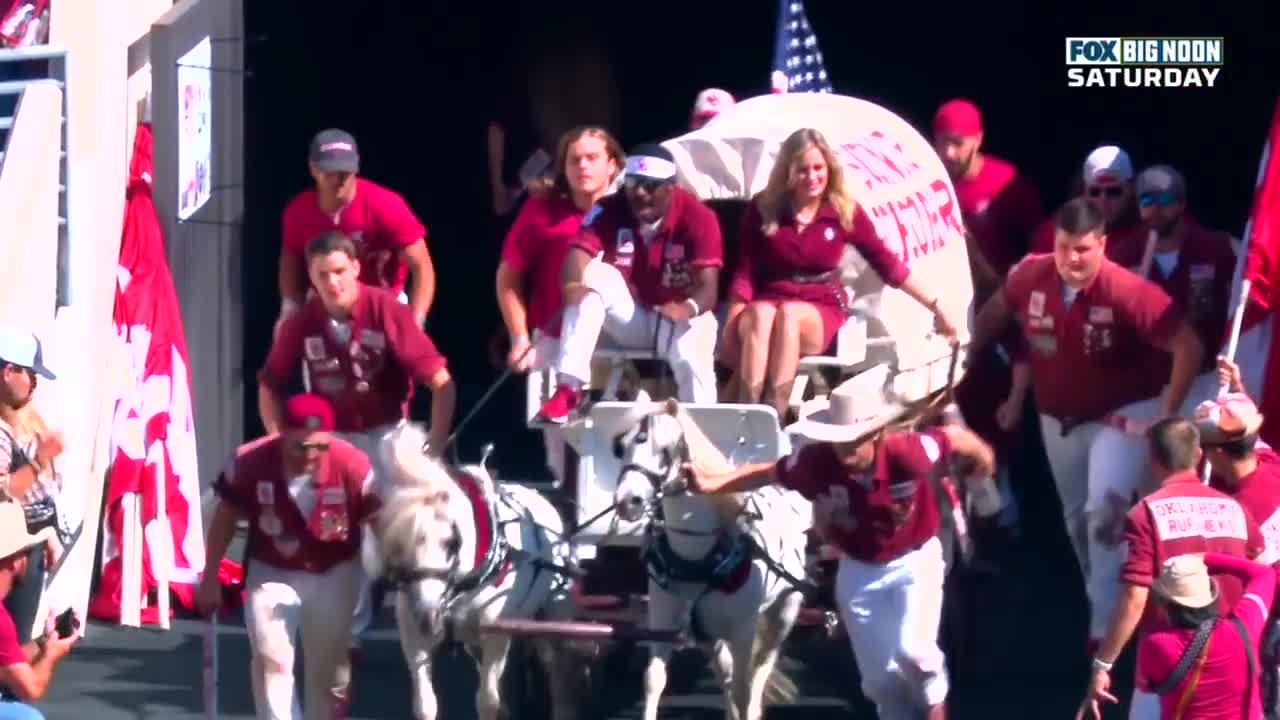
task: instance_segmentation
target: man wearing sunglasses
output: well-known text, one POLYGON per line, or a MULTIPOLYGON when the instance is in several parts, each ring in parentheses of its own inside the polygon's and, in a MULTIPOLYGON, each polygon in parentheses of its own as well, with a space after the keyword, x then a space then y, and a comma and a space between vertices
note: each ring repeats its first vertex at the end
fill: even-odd
MULTIPOLYGON (((1134 242, 1111 256, 1120 264, 1141 273, 1144 260, 1147 232, 1156 232, 1156 244, 1145 276, 1164 289, 1194 327, 1205 349, 1198 376, 1180 413, 1188 417, 1200 402, 1215 397, 1217 393, 1216 351, 1221 346, 1227 325, 1236 257, 1229 235, 1201 226, 1188 214, 1186 183, 1181 173, 1169 165, 1157 165, 1143 170, 1136 182, 1139 211, 1142 220, 1141 243, 1134 242)), ((1152 372, 1160 377, 1168 377, 1170 357, 1163 353, 1153 353, 1151 359, 1152 372)))
POLYGON ((563 424, 580 408, 594 350, 603 329, 608 342, 618 347, 649 350, 669 364, 677 382, 680 401, 715 404, 717 392, 713 355, 718 326, 714 313, 724 249, 717 216, 691 193, 675 186, 676 166, 670 151, 649 143, 635 148, 626 161, 624 192, 601 199, 585 216, 580 234, 574 241, 564 264, 564 309, 561 343, 555 367, 559 376, 557 388, 535 418, 544 423, 563 424))
POLYGON ((206 563, 196 599, 203 614, 217 612, 223 596, 217 573, 241 518, 250 523, 244 617, 252 655, 250 670, 255 708, 259 717, 302 718, 295 689, 294 670, 299 635, 302 641, 306 717, 345 717, 342 694, 348 681, 352 617, 362 576, 359 555, 362 527, 378 507, 369 460, 356 447, 334 436, 334 411, 328 401, 316 395, 295 395, 282 404, 279 432, 241 446, 213 484, 219 501, 209 526, 206 563))
MULTIPOLYGON (((1106 239, 1106 255, 1112 259, 1127 252, 1134 243, 1138 244, 1141 253, 1141 243, 1145 240, 1137 213, 1133 189, 1134 169, 1129 156, 1120 146, 1099 146, 1088 155, 1083 166, 1082 194, 1096 205, 1104 216, 1106 239)), ((1038 228, 1031 247, 1031 253, 1053 253, 1055 245, 1055 232, 1052 217, 1038 228)))

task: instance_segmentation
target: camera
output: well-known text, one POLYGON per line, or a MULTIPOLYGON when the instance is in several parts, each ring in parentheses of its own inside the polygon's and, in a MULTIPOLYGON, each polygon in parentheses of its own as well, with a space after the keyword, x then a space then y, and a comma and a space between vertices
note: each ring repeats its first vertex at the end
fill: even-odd
POLYGON ((69 608, 55 618, 55 629, 59 638, 64 639, 70 637, 80 626, 80 622, 76 619, 72 608, 69 608))

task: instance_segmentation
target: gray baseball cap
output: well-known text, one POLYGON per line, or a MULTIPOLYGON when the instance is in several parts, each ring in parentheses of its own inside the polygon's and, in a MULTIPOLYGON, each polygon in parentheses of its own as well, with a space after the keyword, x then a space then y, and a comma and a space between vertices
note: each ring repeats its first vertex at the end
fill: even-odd
POLYGON ((27 332, 22 332, 10 327, 0 327, 0 361, 28 369, 47 379, 52 380, 56 379, 55 374, 46 367, 43 362, 42 344, 34 334, 27 332))
POLYGON ((1178 170, 1168 165, 1156 165, 1144 170, 1138 177, 1136 185, 1137 193, 1141 195, 1149 193, 1168 193, 1181 200, 1186 198, 1186 186, 1184 177, 1178 170))
POLYGON ((311 142, 308 160, 323 172, 340 172, 357 173, 359 169, 359 156, 356 141, 352 135, 340 129, 326 129, 318 133, 311 142))

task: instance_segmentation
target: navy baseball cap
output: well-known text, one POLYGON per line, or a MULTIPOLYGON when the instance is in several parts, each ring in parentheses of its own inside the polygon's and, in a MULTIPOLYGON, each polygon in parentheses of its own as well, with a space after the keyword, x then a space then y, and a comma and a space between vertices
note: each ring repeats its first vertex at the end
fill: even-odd
POLYGON ((356 141, 352 135, 340 129, 326 129, 318 133, 311 142, 308 160, 323 172, 340 172, 357 173, 359 169, 359 156, 356 141))
POLYGON ((42 345, 40 341, 34 334, 27 332, 22 332, 10 327, 0 327, 0 361, 30 370, 43 377, 50 380, 56 380, 56 375, 44 365, 42 355, 42 345))
POLYGON ((677 173, 677 168, 672 152, 658 144, 646 143, 633 148, 627 157, 625 168, 625 177, 641 177, 652 180, 661 181, 667 181, 673 179, 677 173))

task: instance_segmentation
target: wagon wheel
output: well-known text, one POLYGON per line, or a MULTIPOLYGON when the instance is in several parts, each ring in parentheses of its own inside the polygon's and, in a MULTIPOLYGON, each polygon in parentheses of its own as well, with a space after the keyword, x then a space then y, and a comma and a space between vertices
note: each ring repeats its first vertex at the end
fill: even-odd
POLYGON ((515 638, 510 647, 507 664, 504 672, 502 693, 503 705, 507 710, 506 720, 551 720, 551 701, 548 686, 548 678, 532 640, 515 638))

